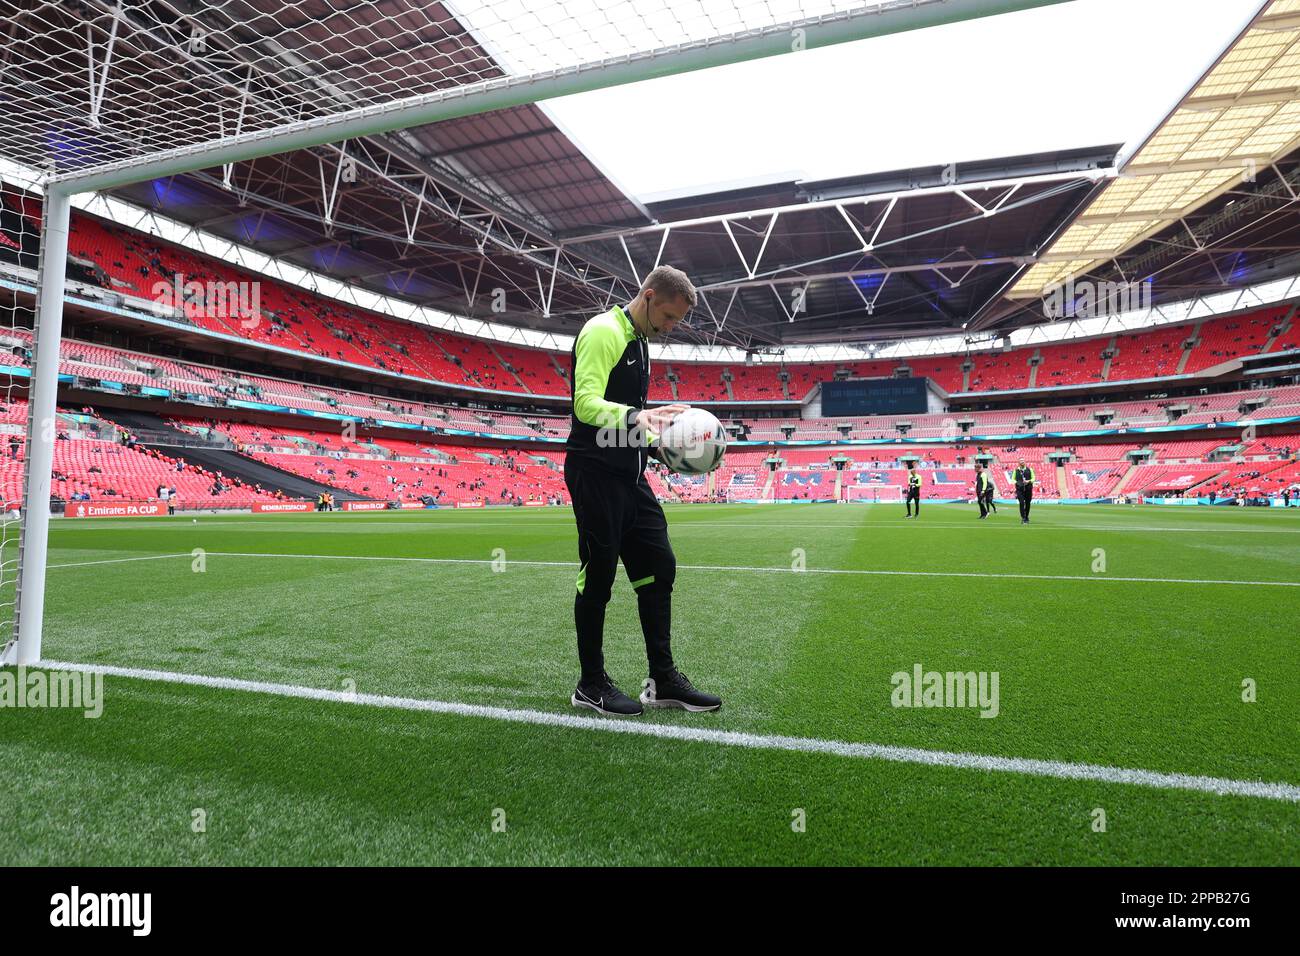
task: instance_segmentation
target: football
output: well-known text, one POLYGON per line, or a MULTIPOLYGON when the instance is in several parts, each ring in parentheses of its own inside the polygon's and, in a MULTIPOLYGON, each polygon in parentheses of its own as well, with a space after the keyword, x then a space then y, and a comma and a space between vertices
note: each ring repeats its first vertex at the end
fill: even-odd
POLYGON ((663 462, 673 471, 684 474, 705 474, 714 470, 721 464, 726 448, 726 434, 719 420, 710 412, 697 408, 691 408, 675 417, 659 437, 660 455, 663 462))

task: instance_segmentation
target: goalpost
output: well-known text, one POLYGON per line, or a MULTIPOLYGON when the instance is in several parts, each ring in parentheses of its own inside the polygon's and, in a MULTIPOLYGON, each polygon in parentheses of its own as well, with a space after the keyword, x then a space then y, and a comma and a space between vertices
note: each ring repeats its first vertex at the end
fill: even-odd
POLYGON ((847 497, 843 500, 858 503, 903 503, 903 489, 901 485, 882 484, 878 485, 855 485, 846 486, 847 497))
POLYGON ((1070 0, 897 0, 865 4, 848 0, 736 0, 723 6, 704 0, 499 0, 424 2, 395 7, 385 0, 161 0, 91 0, 75 8, 41 0, 0 0, 0 184, 5 190, 7 231, 0 232, 0 320, 17 344, 32 326, 20 517, 4 521, 0 565, 0 629, 12 634, 0 651, 0 664, 34 664, 41 660, 52 472, 58 427, 56 403, 71 211, 74 196, 221 167, 228 189, 233 165, 276 154, 342 143, 357 139, 582 92, 765 57, 1061 3, 1070 0), (12 236, 29 220, 10 208, 40 202, 40 235, 12 236), (8 185, 10 166, 36 174, 31 191, 8 185), (17 554, 13 556, 11 524, 18 524, 17 554))

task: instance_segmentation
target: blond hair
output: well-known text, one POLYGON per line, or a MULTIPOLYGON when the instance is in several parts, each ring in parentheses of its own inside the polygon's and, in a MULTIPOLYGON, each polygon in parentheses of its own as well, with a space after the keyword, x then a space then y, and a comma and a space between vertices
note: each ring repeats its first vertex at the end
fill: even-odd
POLYGON ((653 290, 656 295, 671 300, 679 297, 684 299, 692 309, 696 306, 698 297, 696 289, 689 278, 683 271, 668 265, 661 265, 652 270, 644 279, 640 291, 653 290))

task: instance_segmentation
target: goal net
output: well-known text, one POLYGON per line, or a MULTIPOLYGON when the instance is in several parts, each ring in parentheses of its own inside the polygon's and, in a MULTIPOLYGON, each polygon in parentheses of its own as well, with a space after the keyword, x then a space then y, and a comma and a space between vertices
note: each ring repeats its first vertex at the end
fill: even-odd
POLYGON ((19 562, 19 517, 23 494, 29 410, 26 394, 26 377, 30 374, 32 337, 35 319, 35 297, 39 262, 42 207, 37 195, 19 185, 20 177, 10 172, 9 181, 0 179, 0 648, 7 642, 13 625, 19 562))
POLYGON ((880 484, 858 484, 845 486, 846 499, 853 502, 901 502, 903 498, 903 490, 901 485, 880 484))
MULTIPOLYGON (((0 234, 0 359, 4 364, 4 520, 0 599, 15 636, 0 653, 3 663, 40 660, 50 496, 68 491, 55 480, 56 408, 72 200, 146 183, 161 197, 192 176, 234 193, 240 208, 271 209, 292 174, 320 180, 320 194, 293 207, 325 239, 372 228, 412 240, 419 215, 441 216, 474 237, 483 237, 486 214, 465 214, 461 204, 442 195, 429 164, 455 168, 455 158, 422 150, 418 138, 400 135, 376 149, 374 138, 561 96, 768 56, 1062 2, 1057 0, 729 0, 452 0, 424 3, 373 0, 0 0, 0 179, 3 183, 3 230, 0 234), (388 219, 361 208, 346 225, 338 217, 339 189, 360 175, 373 179, 388 204, 388 219), (19 437, 11 458, 8 435, 19 437)), ((531 268, 552 256, 556 273, 566 266, 568 252, 535 234, 512 240, 512 254, 531 268)), ((604 294, 637 277, 615 264, 604 294)), ((526 218, 529 211, 508 196, 493 196, 510 215, 526 218)), ((587 282, 588 264, 578 263, 570 273, 587 282)))

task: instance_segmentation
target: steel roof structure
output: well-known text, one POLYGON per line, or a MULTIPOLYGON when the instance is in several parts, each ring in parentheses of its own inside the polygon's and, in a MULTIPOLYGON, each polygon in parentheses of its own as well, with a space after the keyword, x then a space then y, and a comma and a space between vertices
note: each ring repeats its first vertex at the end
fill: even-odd
MULTIPOLYGON (((1296 218, 1300 83, 1295 77, 1298 0, 1269 1, 1140 148, 1125 155, 1117 145, 870 175, 828 182, 783 182, 642 203, 627 195, 536 102, 240 160, 137 182, 100 172, 108 194, 267 255, 375 292, 451 313, 537 330, 571 334, 589 314, 631 294, 641 275, 659 261, 683 267, 704 293, 683 337, 689 342, 762 350, 821 343, 886 343, 911 338, 1001 332, 1046 320, 1038 295, 1050 284, 1075 275, 1124 282, 1152 280, 1156 301, 1185 298, 1300 267, 1300 223, 1296 218)), ((107 141, 108 112, 165 75, 155 44, 170 38, 186 60, 184 77, 172 72, 156 92, 198 112, 200 77, 224 85, 211 122, 235 141, 286 114, 399 105, 402 92, 435 96, 467 85, 508 82, 520 51, 488 49, 446 3, 420 10, 381 0, 291 4, 292 17, 259 34, 273 8, 268 0, 119 6, 116 0, 89 0, 75 7, 22 0, 0 0, 15 23, 4 55, 12 78, 19 60, 27 110, 59 100, 58 72, 89 71, 92 111, 102 111, 102 127, 63 136, 56 156, 70 171, 96 173, 106 156, 134 164, 143 145, 107 141), (21 42, 20 19, 39 15, 68 26, 21 42), (203 33, 210 48, 193 49, 195 30, 203 33), (38 74, 42 55, 52 65, 43 84, 38 74)), ((3 152, 39 165, 48 146, 10 132, 3 152)))

